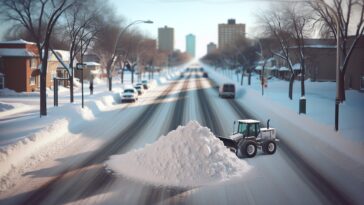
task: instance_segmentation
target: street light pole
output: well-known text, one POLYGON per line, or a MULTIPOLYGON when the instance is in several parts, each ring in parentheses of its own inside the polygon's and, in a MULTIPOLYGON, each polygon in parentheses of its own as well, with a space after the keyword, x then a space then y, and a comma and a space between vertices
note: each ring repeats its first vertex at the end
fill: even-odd
POLYGON ((122 35, 126 32, 128 28, 134 25, 141 23, 151 24, 154 22, 150 20, 137 20, 135 21, 134 21, 129 24, 122 30, 120 32, 114 45, 113 53, 112 57, 108 63, 107 65, 107 69, 109 81, 109 90, 111 91, 112 82, 111 81, 112 77, 111 76, 111 67, 113 63, 116 56, 116 52, 118 43, 122 35))
POLYGON ((339 105, 342 100, 342 96, 340 96, 340 87, 339 87, 341 83, 340 80, 340 67, 341 63, 340 50, 340 25, 339 18, 334 9, 323 0, 319 0, 318 3, 320 3, 325 7, 331 11, 336 23, 336 89, 335 108, 335 130, 338 131, 339 127, 339 105))

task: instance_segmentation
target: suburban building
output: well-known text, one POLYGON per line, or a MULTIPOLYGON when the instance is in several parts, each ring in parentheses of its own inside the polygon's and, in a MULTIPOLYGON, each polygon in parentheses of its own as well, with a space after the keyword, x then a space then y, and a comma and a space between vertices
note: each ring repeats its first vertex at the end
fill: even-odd
POLYGON ((159 28, 158 31, 158 48, 161 52, 162 51, 170 53, 173 52, 174 48, 174 29, 170 27, 164 26, 166 27, 159 28))
POLYGON ((186 51, 191 57, 195 57, 196 49, 196 39, 195 35, 191 34, 188 34, 186 37, 186 51))
MULTIPOLYGON (((54 83, 53 82, 53 78, 57 77, 55 78, 64 79, 58 81, 58 84, 63 86, 65 87, 69 86, 69 80, 65 80, 65 79, 69 79, 69 74, 65 67, 63 66, 52 52, 49 53, 48 64, 48 72, 51 77, 50 82, 54 83)), ((69 51, 61 50, 54 50, 57 55, 63 62, 66 66, 69 66, 70 60, 70 53, 69 51)), ((76 65, 77 61, 74 61, 74 66, 76 65)))
POLYGON ((215 43, 211 42, 207 45, 207 54, 213 53, 213 52, 217 50, 217 45, 215 43))
MULTIPOLYGON (((0 88, 6 88, 14 90, 18 92, 32 92, 40 89, 40 59, 38 54, 38 50, 35 43, 19 39, 21 40, 16 40, 0 42, 0 88)), ((51 51, 49 51, 47 69, 46 86, 49 88, 53 87, 53 79, 54 77, 67 79, 69 76, 68 72, 51 51)), ((63 61, 65 65, 69 66, 69 51, 61 50, 55 50, 55 52, 59 58, 63 61)), ((58 83, 64 86, 69 86, 69 81, 63 80, 58 83)))
MULTIPOLYGON (((306 78, 309 78, 313 81, 329 81, 336 82, 336 39, 305 39, 305 46, 304 44, 306 58, 305 62, 306 72, 306 78)), ((359 40, 353 51, 345 76, 345 88, 347 89, 364 90, 364 36, 359 39, 359 40)), ((285 61, 275 56, 276 61, 280 73, 281 71, 281 76, 286 76, 289 71, 285 61)), ((297 58, 292 57, 293 61, 294 68, 296 73, 299 73, 300 68, 298 62, 297 58)), ((353 39, 348 39, 348 45, 351 45, 353 39)), ((297 47, 291 47, 292 50, 297 49, 297 47)))
POLYGON ((75 72, 75 77, 81 79, 82 74, 83 75, 83 79, 88 81, 92 80, 96 77, 102 77, 102 75, 101 64, 93 61, 84 62, 86 61, 82 62, 87 66, 81 71, 76 69, 75 72))
POLYGON ((245 38, 245 24, 236 24, 236 23, 235 19, 228 19, 228 20, 227 24, 219 24, 218 27, 218 47, 222 49, 234 44, 238 39, 245 38))
POLYGON ((23 39, 10 41, 0 42, 0 84, 0 88, 6 88, 14 90, 18 92, 29 92, 34 91, 38 89, 40 84, 40 75, 38 67, 40 63, 38 52, 37 48, 35 43, 25 41, 23 39))

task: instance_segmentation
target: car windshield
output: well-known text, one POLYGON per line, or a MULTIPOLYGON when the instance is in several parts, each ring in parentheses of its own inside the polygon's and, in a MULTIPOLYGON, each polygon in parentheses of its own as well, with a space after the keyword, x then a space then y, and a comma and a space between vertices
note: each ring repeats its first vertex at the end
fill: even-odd
POLYGON ((224 89, 222 89, 226 92, 235 92, 235 86, 232 84, 226 84, 225 86, 224 84, 224 89))
POLYGON ((147 83, 147 81, 145 80, 143 80, 142 83, 147 83))
POLYGON ((134 90, 132 89, 126 89, 125 88, 124 93, 134 93, 134 90))
POLYGON ((142 87, 138 86, 135 86, 136 89, 140 89, 142 87))

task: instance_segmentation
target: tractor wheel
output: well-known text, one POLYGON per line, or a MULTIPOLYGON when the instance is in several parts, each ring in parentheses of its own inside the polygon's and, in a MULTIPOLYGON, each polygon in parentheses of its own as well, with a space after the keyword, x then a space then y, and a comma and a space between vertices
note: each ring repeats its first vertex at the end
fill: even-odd
POLYGON ((276 151, 277 146, 275 142, 276 141, 270 141, 272 140, 265 142, 264 142, 262 146, 262 149, 265 154, 274 154, 276 151))
POLYGON ((244 142, 240 147, 240 153, 244 156, 250 158, 254 157, 256 155, 257 151, 257 146, 255 142, 253 141, 247 140, 249 141, 244 142))

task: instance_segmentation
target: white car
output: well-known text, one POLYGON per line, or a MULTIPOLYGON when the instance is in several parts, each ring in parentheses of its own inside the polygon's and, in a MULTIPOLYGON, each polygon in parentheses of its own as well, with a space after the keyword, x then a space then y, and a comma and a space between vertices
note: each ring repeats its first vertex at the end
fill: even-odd
POLYGON ((136 89, 132 88, 125 88, 121 96, 121 101, 124 102, 134 102, 138 100, 138 91, 136 89))

